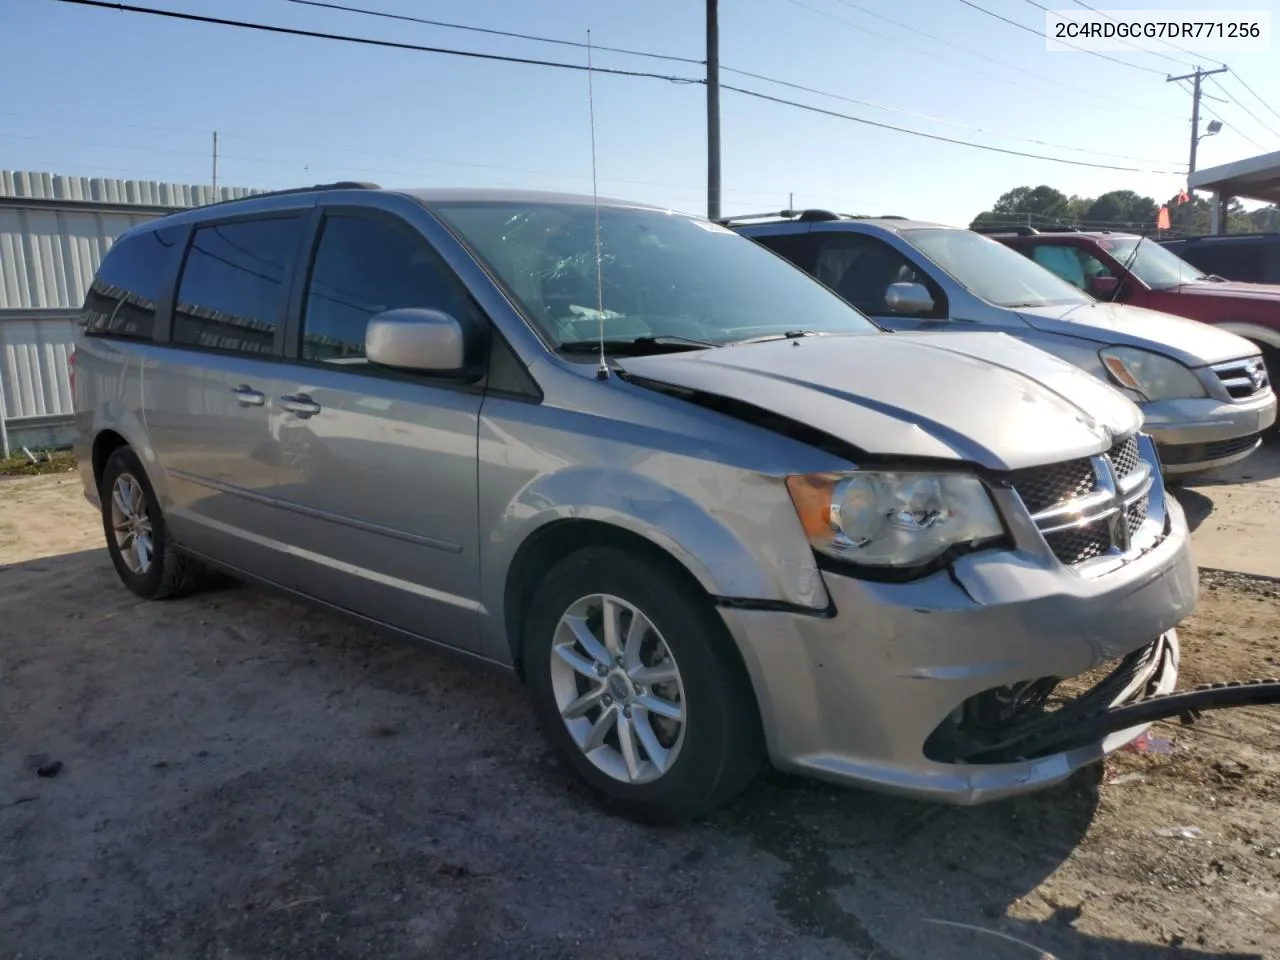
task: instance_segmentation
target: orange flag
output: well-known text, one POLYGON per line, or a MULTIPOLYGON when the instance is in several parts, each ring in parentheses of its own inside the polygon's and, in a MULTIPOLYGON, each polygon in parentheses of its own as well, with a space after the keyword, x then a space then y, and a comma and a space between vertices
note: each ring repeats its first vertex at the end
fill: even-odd
POLYGON ((1167 206, 1161 206, 1156 219, 1156 225, 1158 229, 1163 230, 1170 229, 1170 216, 1167 206))

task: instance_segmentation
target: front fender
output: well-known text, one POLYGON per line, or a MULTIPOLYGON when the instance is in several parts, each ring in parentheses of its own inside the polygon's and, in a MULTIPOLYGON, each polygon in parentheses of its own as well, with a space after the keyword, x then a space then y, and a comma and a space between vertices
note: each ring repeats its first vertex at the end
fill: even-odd
MULTIPOLYGON (((662 480, 633 467, 579 466, 541 475, 514 494, 490 531, 483 532, 481 557, 484 606, 494 614, 490 628, 503 633, 506 582, 520 547, 550 523, 578 519, 608 524, 644 538, 677 560, 711 596, 785 603, 820 610, 829 604, 827 592, 782 480, 701 460, 696 471, 688 461, 679 481, 671 482, 677 473, 650 461, 648 468, 664 474, 662 480)), ((492 649, 505 649, 505 636, 492 649)))

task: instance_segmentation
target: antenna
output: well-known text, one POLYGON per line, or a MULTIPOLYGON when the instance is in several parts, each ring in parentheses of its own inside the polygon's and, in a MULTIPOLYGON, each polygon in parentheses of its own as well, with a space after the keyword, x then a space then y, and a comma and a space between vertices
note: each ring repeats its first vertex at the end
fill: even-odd
POLYGON ((592 50, 590 30, 587 29, 587 65, 589 101, 594 224, 594 242, 597 294, 599 354, 599 362, 596 374, 597 380, 607 380, 610 374, 605 355, 604 317, 602 271, 602 261, 597 176, 597 166, 594 115, 592 50))

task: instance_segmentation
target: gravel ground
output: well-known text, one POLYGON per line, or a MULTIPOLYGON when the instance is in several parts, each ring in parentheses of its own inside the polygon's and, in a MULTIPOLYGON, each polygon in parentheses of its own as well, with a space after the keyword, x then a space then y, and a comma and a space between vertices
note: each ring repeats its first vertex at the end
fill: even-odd
MULTIPOLYGON (((676 830, 645 829, 599 814, 551 760, 535 730, 522 690, 504 676, 366 633, 253 588, 232 585, 174 603, 141 603, 118 584, 101 544, 101 527, 69 475, 0 480, 0 958, 501 958, 780 957, 949 960, 1038 956, 1011 937, 1058 957, 1145 960, 1280 956, 1280 714, 1263 708, 1207 714, 1192 728, 1159 724, 1153 730, 1174 752, 1125 753, 1047 793, 971 810, 934 806, 769 776, 708 822, 676 830), (1191 838, 1158 836, 1157 829, 1194 826, 1191 838)), ((1198 611, 1183 628, 1185 684, 1280 673, 1280 584, 1212 574, 1198 611)))

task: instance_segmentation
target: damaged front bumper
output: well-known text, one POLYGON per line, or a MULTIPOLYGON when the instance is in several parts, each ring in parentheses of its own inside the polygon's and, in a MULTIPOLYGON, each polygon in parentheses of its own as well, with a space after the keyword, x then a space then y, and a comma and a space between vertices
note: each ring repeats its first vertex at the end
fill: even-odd
POLYGON ((1040 756, 1029 741, 1026 750, 1007 749, 1042 712, 1034 710, 1039 681, 1069 680, 1118 660, 1122 674, 1081 697, 1084 706, 1064 706, 1056 721, 1172 690, 1177 682, 1178 648, 1175 627, 1196 604, 1197 583, 1184 516, 1171 500, 1168 533, 1154 548, 1104 575, 1091 578, 1021 550, 991 551, 960 558, 950 569, 913 583, 877 583, 831 573, 824 574, 836 614, 827 617, 763 610, 722 609, 722 615, 741 649, 756 691, 772 762, 779 768, 840 783, 958 804, 975 804, 1051 786, 1141 734, 1145 725, 1109 734, 1083 746, 1040 756), (992 722, 1001 693, 1012 691, 1006 723, 992 722))

